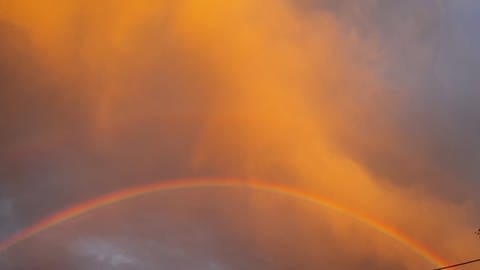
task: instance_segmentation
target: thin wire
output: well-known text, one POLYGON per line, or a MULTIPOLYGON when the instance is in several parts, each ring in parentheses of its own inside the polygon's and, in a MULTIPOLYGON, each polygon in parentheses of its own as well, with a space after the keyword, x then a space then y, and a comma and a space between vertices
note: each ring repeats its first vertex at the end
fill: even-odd
POLYGON ((473 260, 457 264, 443 267, 434 269, 432 270, 440 270, 452 268, 465 265, 477 262, 480 262, 480 259, 477 259, 473 260))

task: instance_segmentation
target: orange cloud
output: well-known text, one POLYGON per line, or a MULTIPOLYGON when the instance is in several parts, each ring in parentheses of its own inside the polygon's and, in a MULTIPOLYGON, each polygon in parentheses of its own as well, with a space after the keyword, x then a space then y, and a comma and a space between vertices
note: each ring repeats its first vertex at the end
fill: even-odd
MULTIPOLYGON (((56 75, 81 82, 80 93, 71 94, 87 98, 93 142, 107 148, 121 147, 116 139, 134 126, 159 134, 167 133, 171 125, 200 125, 191 166, 198 170, 206 169, 217 172, 284 182, 290 185, 310 190, 375 217, 424 243, 440 256, 452 260, 474 254, 476 243, 470 233, 469 208, 463 205, 454 205, 436 198, 426 192, 393 185, 380 179, 352 158, 341 143, 341 137, 355 137, 357 120, 362 117, 372 117, 383 107, 388 107, 392 101, 381 94, 390 88, 380 72, 391 64, 388 57, 379 52, 380 42, 347 28, 331 13, 321 11, 305 14, 286 1, 221 1, 217 0, 151 1, 45 1, 10 1, 0 13, 0 19, 15 23, 29 33, 40 58, 44 59, 56 75)), ((418 260, 408 253, 385 249, 385 238, 358 228, 348 220, 329 215, 328 220, 337 239, 358 254, 375 254, 406 262, 418 260), (357 228, 361 234, 352 239, 348 232, 357 228), (369 247, 360 244, 369 240, 369 247)), ((378 133, 374 131, 358 134, 366 144, 379 149, 396 144, 395 135, 378 133)), ((172 143, 184 143, 171 136, 172 143)))

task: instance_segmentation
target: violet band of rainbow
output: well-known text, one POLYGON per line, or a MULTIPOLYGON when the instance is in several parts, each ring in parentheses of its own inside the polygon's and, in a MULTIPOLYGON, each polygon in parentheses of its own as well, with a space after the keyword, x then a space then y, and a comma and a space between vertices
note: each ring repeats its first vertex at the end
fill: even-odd
POLYGON ((244 188, 277 194, 321 206, 350 217, 372 228, 390 238, 402 244, 418 255, 422 257, 436 267, 449 264, 447 262, 429 250, 427 247, 398 230, 369 216, 365 215, 347 207, 339 204, 329 199, 320 197, 315 194, 307 192, 284 185, 271 183, 255 180, 225 179, 211 179, 203 178, 201 179, 183 179, 163 181, 124 189, 90 200, 75 205, 60 211, 17 233, 0 243, 0 253, 21 242, 28 239, 41 232, 78 216, 103 207, 141 196, 158 192, 187 189, 210 188, 219 188, 223 187, 234 188, 244 188))

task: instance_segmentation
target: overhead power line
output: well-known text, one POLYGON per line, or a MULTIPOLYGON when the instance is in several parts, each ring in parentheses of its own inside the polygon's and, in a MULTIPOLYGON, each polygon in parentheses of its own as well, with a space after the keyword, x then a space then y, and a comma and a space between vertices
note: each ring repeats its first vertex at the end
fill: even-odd
POLYGON ((439 270, 448 269, 456 267, 465 265, 477 262, 480 262, 480 259, 477 259, 473 260, 465 262, 452 265, 439 268, 433 269, 434 270, 439 270))

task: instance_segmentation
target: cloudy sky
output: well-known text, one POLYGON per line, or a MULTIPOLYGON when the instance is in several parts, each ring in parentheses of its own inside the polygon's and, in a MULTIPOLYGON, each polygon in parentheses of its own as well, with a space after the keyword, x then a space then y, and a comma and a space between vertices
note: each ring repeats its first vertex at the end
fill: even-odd
MULTIPOLYGON (((480 90, 480 29, 480 2, 473 0, 398 1, 392 0, 273 0, 257 1, 183 0, 179 1, 129 0, 0 0, 0 239, 4 239, 63 208, 124 188, 181 178, 253 178, 306 190, 357 210, 395 228, 419 242, 446 261, 453 262, 480 257, 480 241, 473 233, 480 225, 480 167, 480 90)), ((324 269, 432 269, 432 265, 410 249, 353 219, 289 198, 245 190, 211 188, 203 191, 186 190, 152 195, 103 208, 51 228, 0 254, 0 269, 324 269)))

